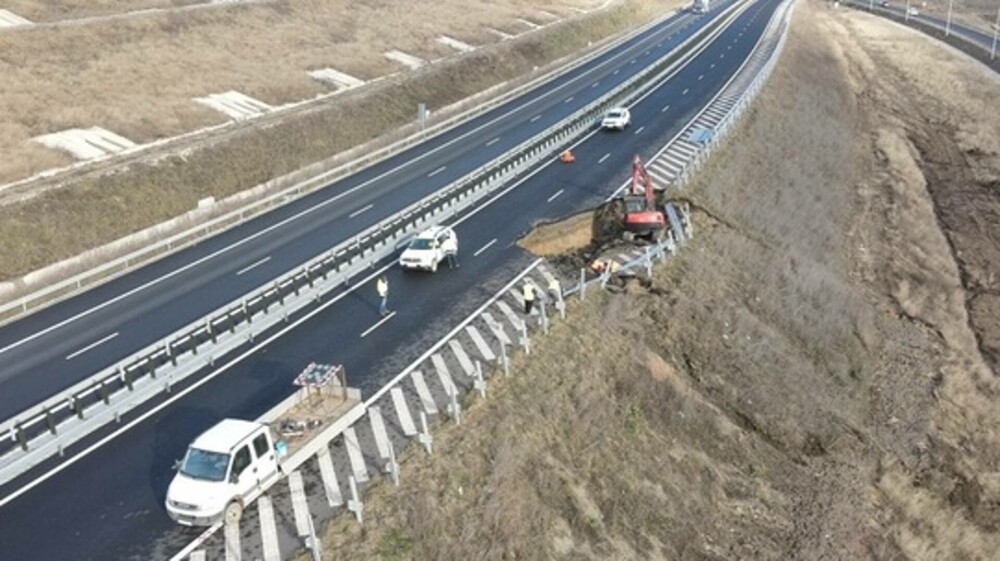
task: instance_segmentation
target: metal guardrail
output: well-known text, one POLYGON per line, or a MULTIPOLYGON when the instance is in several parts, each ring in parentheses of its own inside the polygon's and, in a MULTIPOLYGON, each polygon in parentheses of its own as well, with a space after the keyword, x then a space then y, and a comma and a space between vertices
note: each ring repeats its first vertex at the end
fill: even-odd
MULTIPOLYGON (((545 82, 566 74, 605 54, 675 15, 674 10, 582 57, 533 79, 509 91, 384 147, 373 150, 362 150, 365 155, 297 183, 290 187, 207 221, 197 226, 171 236, 36 291, 0 305, 0 324, 11 321, 75 294, 87 288, 107 281, 130 271, 141 265, 194 244, 212 234, 237 226, 274 208, 288 203, 322 187, 329 181, 362 171, 422 142, 433 136, 442 134, 508 102, 545 82)), ((347 153, 368 147, 364 145, 347 151, 347 153)))
POLYGON ((263 332, 288 320, 289 316, 392 253, 414 233, 430 223, 444 221, 487 196, 509 180, 553 154, 555 150, 592 129, 601 115, 611 106, 627 103, 657 85, 680 65, 693 58, 749 6, 736 3, 693 36, 640 73, 562 121, 432 195, 369 228, 351 239, 211 314, 121 361, 117 367, 109 368, 0 424, 0 486, 54 454, 61 454, 65 447, 109 422, 120 419, 123 414, 203 368, 214 365, 215 360, 252 341, 263 332))
MULTIPOLYGON (((618 271, 628 273, 644 270, 648 279, 652 272, 652 267, 655 261, 663 262, 693 235, 693 227, 688 207, 679 208, 668 202, 665 209, 671 218, 671 230, 667 238, 655 245, 648 246, 642 255, 623 264, 618 271)), ((539 265, 542 260, 538 259, 531 263, 481 306, 387 383, 377 392, 363 403, 364 408, 372 407, 395 387, 401 383, 416 369, 476 319, 491 305, 539 265)), ((765 45, 767 61, 751 67, 749 74, 757 74, 749 83, 758 89, 745 88, 743 98, 752 97, 751 90, 755 94, 772 69, 783 45, 786 32, 776 42, 765 45)), ((580 283, 563 291, 562 295, 566 297, 578 294, 581 299, 585 299, 587 286, 597 284, 606 285, 612 276, 609 272, 588 280, 582 270, 580 283)), ((206 530, 197 538, 172 557, 170 561, 179 561, 204 544, 223 526, 219 523, 206 530)), ((771 32, 778 28, 774 22, 780 22, 782 33, 786 28, 790 12, 789 7, 794 0, 788 0, 780 7, 785 13, 772 18, 771 32)), ((762 41, 769 32, 765 32, 755 47, 752 55, 761 52, 762 41)), ((735 80, 748 65, 744 64, 734 75, 735 80)), ((315 443, 319 447, 328 445, 328 441, 315 443)), ((423 444, 429 449, 429 439, 423 444)), ((671 145, 670 141, 661 153, 671 145)))
POLYGON ((988 31, 956 23, 952 21, 950 25, 936 21, 924 14, 910 15, 906 13, 900 14, 875 3, 856 0, 844 0, 844 5, 854 9, 871 13, 891 20, 897 23, 922 32, 932 37, 950 45, 981 62, 995 71, 1000 72, 1000 60, 997 56, 998 50, 998 34, 1000 34, 1000 9, 998 9, 998 23, 996 28, 988 31), (992 41, 981 43, 968 35, 975 33, 988 37, 992 36, 992 41))

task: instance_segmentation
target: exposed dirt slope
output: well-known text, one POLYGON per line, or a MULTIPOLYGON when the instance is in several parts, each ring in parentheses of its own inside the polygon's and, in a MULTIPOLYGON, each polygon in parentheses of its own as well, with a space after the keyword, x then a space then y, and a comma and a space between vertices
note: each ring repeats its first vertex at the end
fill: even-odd
POLYGON ((998 83, 978 66, 917 34, 856 13, 832 13, 822 2, 800 2, 783 59, 744 126, 686 194, 697 210, 698 237, 646 285, 572 304, 571 320, 535 342, 530 360, 520 359, 512 379, 492 382, 490 399, 469 409, 461 426, 438 429, 433 458, 410 449, 401 489, 379 486, 367 497, 364 529, 343 516, 328 528, 324 543, 335 557, 410 559, 993 559, 1000 548, 1000 414, 997 379, 978 350, 995 334, 977 322, 969 278, 994 278, 998 261, 973 260, 965 251, 996 251, 996 216, 971 213, 978 230, 948 221, 949 212, 989 209, 1000 198, 995 189, 998 118, 988 101, 997 99, 998 83), (934 184, 952 184, 946 197, 934 184), (941 74, 929 78, 929 63, 941 74))

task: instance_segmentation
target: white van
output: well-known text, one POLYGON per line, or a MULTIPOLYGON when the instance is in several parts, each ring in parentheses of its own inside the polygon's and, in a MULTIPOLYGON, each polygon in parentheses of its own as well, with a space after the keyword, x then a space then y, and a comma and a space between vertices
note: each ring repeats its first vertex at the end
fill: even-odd
POLYGON ((166 507, 169 516, 178 523, 191 526, 209 526, 221 520, 236 522, 241 517, 244 505, 248 503, 258 491, 266 488, 280 475, 278 457, 269 427, 262 423, 233 419, 225 419, 197 437, 190 445, 167 492, 166 507))

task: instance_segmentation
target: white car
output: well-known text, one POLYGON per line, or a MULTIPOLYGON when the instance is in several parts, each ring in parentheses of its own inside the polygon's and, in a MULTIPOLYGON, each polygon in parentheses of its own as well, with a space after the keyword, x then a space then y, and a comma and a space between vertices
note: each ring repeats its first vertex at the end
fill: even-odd
POLYGON ((418 234, 400 256, 399 263, 401 267, 408 269, 418 269, 436 272, 439 264, 450 254, 457 254, 458 248, 457 234, 450 228, 443 226, 434 226, 418 234))
POLYGON ((615 130, 625 130, 631 123, 630 113, 628 109, 619 107, 620 108, 613 108, 606 113, 601 122, 601 127, 604 129, 615 130))
POLYGON ((909 16, 917 16, 919 15, 919 11, 915 8, 911 8, 913 7, 909 8, 908 13, 909 16))
POLYGON ((235 419, 225 419, 197 437, 190 445, 167 492, 165 504, 168 515, 178 523, 189 526, 209 526, 221 520, 236 521, 240 519, 244 506, 251 498, 279 476, 278 460, 269 428, 265 424, 235 419))

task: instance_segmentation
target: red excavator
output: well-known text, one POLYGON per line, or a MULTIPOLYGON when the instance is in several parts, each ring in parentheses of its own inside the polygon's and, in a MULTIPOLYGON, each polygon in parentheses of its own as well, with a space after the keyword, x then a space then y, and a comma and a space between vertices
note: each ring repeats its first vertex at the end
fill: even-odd
POLYGON ((623 197, 624 207, 624 223, 627 234, 636 237, 651 238, 657 240, 663 239, 666 229, 666 220, 664 214, 656 206, 656 193, 650 176, 644 167, 638 155, 633 158, 632 181, 628 190, 623 197))

